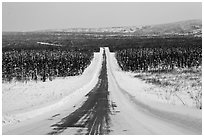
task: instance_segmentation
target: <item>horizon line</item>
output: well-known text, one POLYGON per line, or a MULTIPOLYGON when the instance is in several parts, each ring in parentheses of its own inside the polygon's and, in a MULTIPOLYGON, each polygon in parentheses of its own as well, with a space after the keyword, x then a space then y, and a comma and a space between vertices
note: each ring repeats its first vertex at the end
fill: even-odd
POLYGON ((147 26, 162 25, 167 24, 176 23, 188 21, 193 21, 198 20, 202 22, 202 17, 201 19, 197 18, 196 19, 192 19, 180 20, 171 22, 161 23, 141 25, 126 25, 122 26, 124 25, 118 26, 112 26, 96 27, 75 27, 61 28, 57 28, 43 29, 23 31, 14 31, 16 30, 12 31, 5 31, 4 32, 2 28, 2 33, 7 32, 5 33, 9 33, 10 32, 10 33, 14 32, 18 33, 19 32, 23 32, 21 33, 25 32, 23 33, 30 32, 37 32, 48 31, 52 31, 61 30, 59 31, 70 29, 96 29, 111 28, 115 28, 128 27, 132 27, 147 26))

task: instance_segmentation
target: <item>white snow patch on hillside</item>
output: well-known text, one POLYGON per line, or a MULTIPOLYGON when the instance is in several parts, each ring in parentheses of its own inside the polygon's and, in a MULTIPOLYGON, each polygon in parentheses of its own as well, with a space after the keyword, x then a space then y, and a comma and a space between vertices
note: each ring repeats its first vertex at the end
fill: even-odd
POLYGON ((63 45, 50 43, 44 42, 36 42, 39 44, 46 45, 57 46, 61 46, 63 45))
POLYGON ((72 105, 74 101, 75 103, 81 99, 94 87, 98 80, 98 76, 101 68, 102 62, 102 57, 103 49, 101 48, 99 53, 94 53, 94 57, 89 66, 85 69, 84 73, 80 76, 76 76, 64 78, 57 78, 53 81, 41 82, 28 82, 27 84, 18 82, 14 83, 2 83, 2 115, 3 115, 2 119, 3 125, 12 124, 20 122, 34 117, 45 113, 60 107, 61 106, 66 103, 72 105))

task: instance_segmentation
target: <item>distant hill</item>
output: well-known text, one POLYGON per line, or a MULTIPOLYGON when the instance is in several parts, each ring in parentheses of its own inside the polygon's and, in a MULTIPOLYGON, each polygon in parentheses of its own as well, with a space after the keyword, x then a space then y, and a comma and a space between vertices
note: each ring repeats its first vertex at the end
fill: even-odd
MULTIPOLYGON (((202 21, 200 20, 189 20, 187 21, 183 21, 171 23, 165 24, 154 25, 148 26, 144 26, 140 29, 138 30, 139 34, 146 35, 191 35, 198 36, 200 37, 202 33, 202 21)), ((137 31, 136 32, 137 34, 137 31)))
MULTIPOLYGON (((35 31, 30 32, 33 33, 47 33, 54 32, 53 34, 55 34, 55 32, 75 33, 82 33, 82 34, 98 36, 104 35, 109 36, 118 36, 116 35, 122 36, 120 35, 127 36, 141 36, 152 37, 163 36, 167 37, 176 36, 187 36, 198 37, 202 37, 202 20, 185 20, 187 21, 182 21, 170 23, 153 25, 139 26, 130 26, 114 27, 94 28, 78 28, 58 29, 54 29, 35 31)), ((18 32, 2 32, 3 35, 7 35, 11 34, 14 35, 18 35, 18 32)), ((27 34, 26 31, 25 34, 27 34)))
POLYGON ((57 31, 68 32, 77 32, 90 33, 94 32, 99 33, 105 33, 103 32, 110 33, 120 33, 132 35, 145 36, 151 36, 178 35, 183 36, 190 35, 198 37, 201 37, 202 33, 202 20, 187 20, 185 21, 175 22, 171 23, 154 25, 138 26, 133 26, 115 27, 96 28, 71 28, 67 29, 51 30, 44 30, 43 32, 57 31))

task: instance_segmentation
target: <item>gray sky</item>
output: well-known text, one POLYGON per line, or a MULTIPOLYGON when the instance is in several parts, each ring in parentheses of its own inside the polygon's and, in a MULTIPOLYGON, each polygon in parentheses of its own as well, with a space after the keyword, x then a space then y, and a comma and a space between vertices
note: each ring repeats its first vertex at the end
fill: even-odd
POLYGON ((178 21, 192 19, 202 19, 202 3, 166 3, 160 3, 156 2, 152 3, 96 3, 30 3, 32 2, 26 3, 6 3, 4 2, 2 7, 3 13, 2 22, 2 31, 29 31, 34 30, 53 29, 57 29, 77 27, 103 27, 126 26, 157 24, 178 21))

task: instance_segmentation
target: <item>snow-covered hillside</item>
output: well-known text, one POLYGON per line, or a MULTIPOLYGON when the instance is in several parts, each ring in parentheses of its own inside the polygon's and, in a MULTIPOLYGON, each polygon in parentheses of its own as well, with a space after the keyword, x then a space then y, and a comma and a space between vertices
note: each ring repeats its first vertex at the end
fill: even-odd
POLYGON ((147 25, 129 26, 108 27, 100 28, 73 28, 54 30, 46 30, 41 32, 72 32, 95 33, 119 33, 125 35, 147 36, 190 36, 201 37, 202 35, 202 20, 186 20, 184 21, 174 22, 162 24, 154 24, 156 25, 151 24, 147 25))

